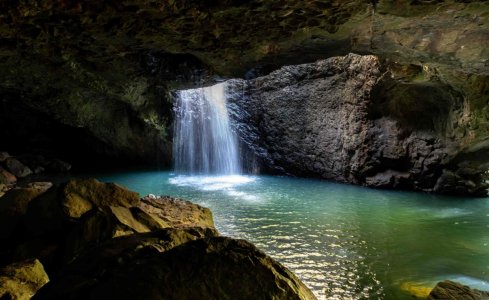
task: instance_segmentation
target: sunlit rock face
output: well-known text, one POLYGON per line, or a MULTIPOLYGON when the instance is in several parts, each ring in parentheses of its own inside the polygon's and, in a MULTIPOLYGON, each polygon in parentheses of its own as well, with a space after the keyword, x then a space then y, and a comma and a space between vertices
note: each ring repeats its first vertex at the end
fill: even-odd
POLYGON ((429 77, 420 71, 419 78, 408 83, 394 81, 392 66, 382 64, 377 57, 351 54, 343 57, 336 57, 314 63, 284 67, 265 76, 250 80, 232 80, 228 82, 231 114, 244 145, 263 161, 265 167, 300 176, 312 176, 375 187, 409 189, 454 194, 486 195, 486 187, 484 175, 488 165, 488 143, 466 137, 470 120, 466 120, 464 99, 460 93, 444 83, 429 77))

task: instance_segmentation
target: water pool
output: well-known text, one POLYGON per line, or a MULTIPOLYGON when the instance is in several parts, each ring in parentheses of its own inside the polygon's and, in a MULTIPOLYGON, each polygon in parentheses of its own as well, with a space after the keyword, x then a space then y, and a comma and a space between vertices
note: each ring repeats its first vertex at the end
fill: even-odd
POLYGON ((150 193, 180 197, 210 208, 213 213, 217 229, 224 235, 246 239, 289 268, 321 299, 413 299, 407 291, 422 293, 442 279, 452 279, 479 289, 489 290, 489 198, 475 199, 445 197, 419 193, 377 190, 325 181, 273 176, 230 176, 226 177, 194 176, 179 176, 170 172, 152 171, 132 171, 96 175, 102 181, 115 182, 145 195, 150 193))

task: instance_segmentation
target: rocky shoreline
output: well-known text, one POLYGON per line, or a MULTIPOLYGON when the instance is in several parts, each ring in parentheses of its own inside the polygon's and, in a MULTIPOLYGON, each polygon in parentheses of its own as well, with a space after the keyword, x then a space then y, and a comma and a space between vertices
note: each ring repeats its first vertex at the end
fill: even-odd
POLYGON ((1 251, 0 298, 17 299, 82 299, 90 298, 101 299, 198 299, 316 299, 311 291, 292 273, 248 242, 220 236, 215 228, 211 210, 184 200, 151 195, 142 198, 136 193, 112 183, 102 183, 94 179, 75 179, 56 185, 32 183, 27 187, 15 187, 0 198, 0 225, 3 229, 0 237, 1 251))
MULTIPOLYGON (((33 182, 23 187, 15 187, 6 192, 0 199, 0 242, 3 246, 0 251, 0 299, 7 299, 245 299, 316 299, 312 292, 289 270, 246 241, 220 236, 214 225, 212 213, 209 209, 184 200, 165 196, 148 195, 142 198, 136 193, 112 183, 103 183, 93 179, 74 179, 61 184, 33 182)), ((488 292, 478 291, 451 281, 439 282, 429 295, 423 294, 421 299, 488 299, 488 292)), ((419 291, 407 290, 415 297, 420 297, 419 291)))

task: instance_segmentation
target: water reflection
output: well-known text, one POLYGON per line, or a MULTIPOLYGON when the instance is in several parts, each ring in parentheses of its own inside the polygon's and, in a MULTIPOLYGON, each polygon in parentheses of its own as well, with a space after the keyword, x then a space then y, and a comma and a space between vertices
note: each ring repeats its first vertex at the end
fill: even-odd
POLYGON ((142 172, 101 176, 102 180, 118 182, 142 193, 166 194, 186 198, 212 209, 218 230, 224 235, 247 239, 289 268, 315 292, 319 299, 413 299, 407 292, 414 289, 422 290, 443 279, 454 279, 481 289, 487 289, 489 262, 489 254, 487 229, 489 225, 489 199, 470 200, 404 192, 382 191, 321 181, 265 176, 227 176, 223 177, 201 176, 179 176, 164 172, 142 172))

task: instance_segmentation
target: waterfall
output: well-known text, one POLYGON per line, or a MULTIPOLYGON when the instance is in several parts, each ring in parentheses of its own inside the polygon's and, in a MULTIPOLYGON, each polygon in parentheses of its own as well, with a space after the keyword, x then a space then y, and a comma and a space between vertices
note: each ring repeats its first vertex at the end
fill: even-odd
POLYGON ((237 137, 231 128, 226 102, 226 83, 220 83, 213 86, 179 91, 175 103, 175 118, 173 148, 174 166, 177 173, 203 174, 217 174, 228 175, 241 173, 241 165, 239 157, 237 137))

